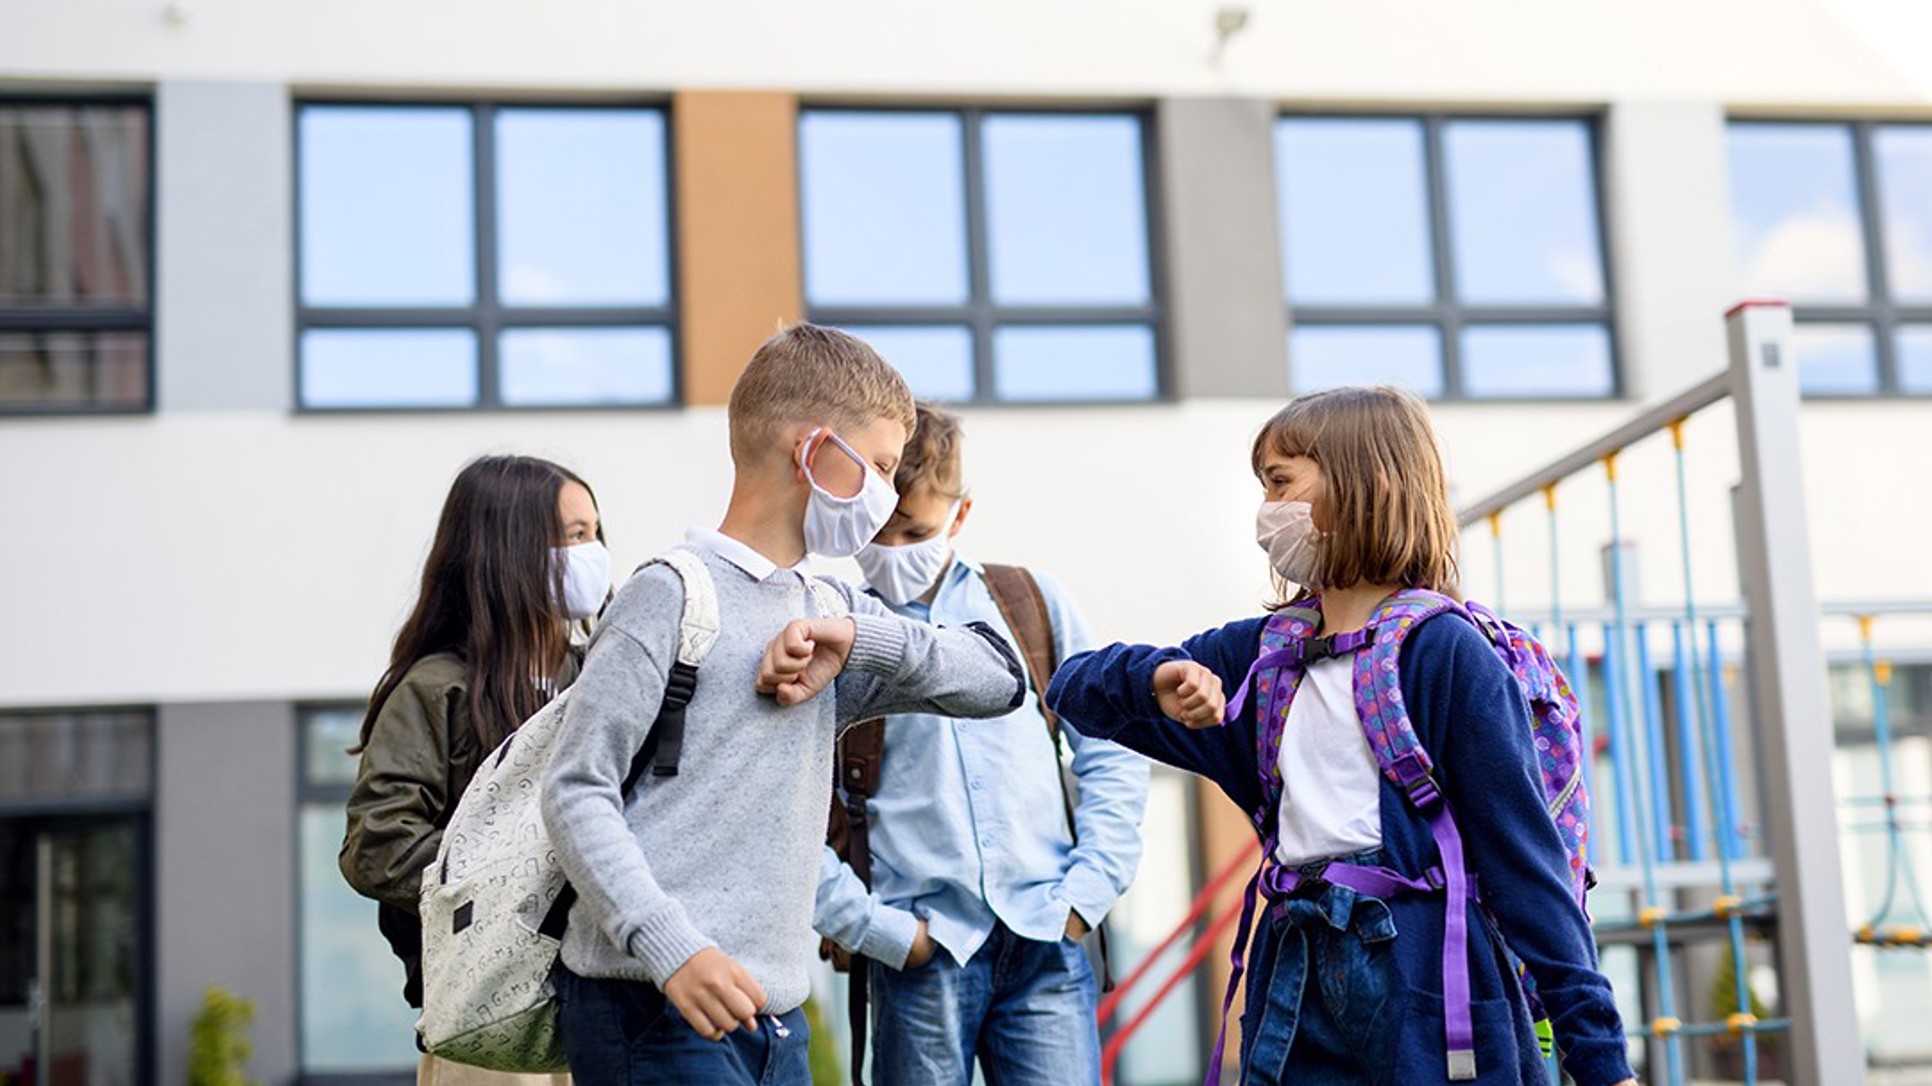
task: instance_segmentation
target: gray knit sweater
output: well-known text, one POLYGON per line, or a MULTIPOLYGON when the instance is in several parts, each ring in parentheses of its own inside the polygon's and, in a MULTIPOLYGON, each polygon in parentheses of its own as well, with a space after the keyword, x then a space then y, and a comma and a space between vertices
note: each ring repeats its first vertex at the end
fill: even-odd
POLYGON ((645 775, 627 805, 620 801, 620 786, 657 713, 675 650, 683 590, 674 572, 657 564, 632 577, 608 607, 576 683, 545 779, 543 814, 563 867, 579 894, 562 947, 563 962, 578 975, 647 981, 659 987, 697 951, 715 945, 742 965, 770 998, 764 1013, 783 1014, 801 1005, 809 992, 808 961, 818 942, 810 925, 830 794, 835 732, 861 720, 902 712, 978 718, 1006 714, 1024 694, 1018 666, 976 631, 931 627, 897 617, 869 598, 837 583, 858 631, 846 667, 831 689, 800 705, 786 709, 753 689, 763 652, 788 621, 821 613, 799 573, 780 569, 761 580, 707 547, 698 552, 716 583, 722 629, 689 704, 680 773, 667 779, 645 775))

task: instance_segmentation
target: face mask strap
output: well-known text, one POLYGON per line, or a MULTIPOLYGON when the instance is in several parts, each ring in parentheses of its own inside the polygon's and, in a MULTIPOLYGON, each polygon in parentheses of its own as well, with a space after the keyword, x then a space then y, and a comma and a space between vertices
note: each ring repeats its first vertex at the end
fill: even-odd
POLYGON ((819 427, 809 433, 801 446, 798 462, 808 484, 827 499, 842 504, 856 502, 864 496, 867 482, 873 472, 861 456, 829 428, 819 427), (861 470, 860 489, 850 497, 842 497, 831 492, 818 482, 811 463, 815 455, 822 450, 827 442, 850 458, 861 470))

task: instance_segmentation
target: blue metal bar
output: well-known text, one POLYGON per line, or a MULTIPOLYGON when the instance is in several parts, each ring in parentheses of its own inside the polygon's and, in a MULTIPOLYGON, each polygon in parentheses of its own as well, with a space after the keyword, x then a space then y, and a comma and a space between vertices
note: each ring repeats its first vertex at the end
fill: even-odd
POLYGON ((1657 677, 1652 665, 1647 624, 1637 623, 1632 630, 1635 646, 1635 670, 1641 693, 1641 705, 1650 793, 1650 809, 1655 855, 1659 862, 1671 862, 1676 856, 1673 833, 1672 790, 1670 786, 1657 677))
POLYGON ((1725 682, 1718 622, 1714 620, 1707 624, 1709 653, 1708 684, 1712 701, 1711 728, 1720 814, 1719 820, 1720 858, 1725 860, 1742 858, 1745 854, 1742 831, 1742 821, 1736 792, 1731 737, 1730 701, 1725 682))
POLYGON ((1708 859, 1703 812, 1704 794, 1697 736, 1702 714, 1693 715, 1693 703, 1701 686, 1690 663, 1684 622, 1673 622, 1671 626, 1673 655, 1673 685, 1679 771, 1683 781, 1685 831, 1688 857, 1695 862, 1708 859))
MULTIPOLYGON (((1611 576, 1615 610, 1615 639, 1618 643, 1620 680, 1612 688, 1630 681, 1632 666, 1643 669, 1637 673, 1648 684, 1647 666, 1643 658, 1647 655, 1641 627, 1637 628, 1636 660, 1625 659, 1622 638, 1630 628, 1628 578, 1624 555, 1615 453, 1604 458, 1609 504, 1612 565, 1611 576)), ((1652 926, 1659 1009, 1663 1018, 1675 1018, 1675 989, 1666 922, 1652 926)), ((1650 844, 1639 835, 1637 849, 1643 880, 1645 910, 1661 907, 1650 844)), ((1633 707, 1625 706, 1625 713, 1613 714, 1619 769, 1639 756, 1628 712, 1633 707)), ((1684 1086, 1684 1055, 1680 1038, 1665 1035, 1661 1039, 1666 1058, 1669 1086, 1684 1086)), ((1633 765, 1626 773, 1635 783, 1631 797, 1644 804, 1642 773, 1633 765)), ((1654 750, 1649 760, 1654 768, 1660 753, 1654 750)), ((1667 804, 1667 796, 1650 798, 1658 804, 1667 804)), ((1661 807, 1652 807, 1654 813, 1661 813, 1661 807)), ((1666 826, 1664 845, 1668 846, 1666 826)))
POLYGON ((1615 800, 1618 830, 1618 853, 1620 864, 1627 866, 1634 864, 1638 839, 1635 805, 1632 801, 1631 766, 1631 745, 1625 741, 1622 722, 1625 718, 1621 677, 1621 658, 1615 626, 1604 622, 1603 664, 1606 700, 1606 715, 1609 719, 1609 753, 1612 760, 1613 792, 1615 800))

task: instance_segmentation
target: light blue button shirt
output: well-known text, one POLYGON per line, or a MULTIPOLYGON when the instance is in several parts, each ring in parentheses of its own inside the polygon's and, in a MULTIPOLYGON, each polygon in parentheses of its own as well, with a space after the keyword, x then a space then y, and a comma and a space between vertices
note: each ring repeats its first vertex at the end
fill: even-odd
MULTIPOLYGON (((867 804, 875 887, 871 893, 828 846, 823 853, 814 922, 818 931, 845 948, 897 967, 906 960, 922 918, 932 938, 962 964, 973 956, 1000 922, 1024 938, 1046 941, 1062 939, 1071 908, 1090 926, 1097 926, 1132 880, 1142 852, 1139 828, 1145 805, 1149 767, 1141 757, 1109 742, 1061 729, 1072 757, 1079 845, 1074 847, 1066 823, 1057 758, 1037 696, 1030 687, 1021 708, 1001 718, 977 721, 922 715, 888 717, 878 793, 867 804)), ((893 610, 909 618, 952 627, 983 621, 1018 645, 988 589, 981 566, 955 555, 930 606, 916 602, 893 610)), ((1036 573, 1063 660, 1090 647, 1082 619, 1058 582, 1036 573)))

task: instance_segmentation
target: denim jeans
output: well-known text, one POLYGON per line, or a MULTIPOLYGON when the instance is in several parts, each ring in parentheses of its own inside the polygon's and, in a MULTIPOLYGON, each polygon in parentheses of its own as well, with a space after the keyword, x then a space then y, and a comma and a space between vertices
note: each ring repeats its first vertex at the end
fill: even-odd
MULTIPOLYGON (((1438 993, 1441 962, 1439 935, 1399 938, 1390 905, 1341 887, 1327 886, 1272 904, 1258 929, 1247 982, 1248 1002, 1243 1014, 1241 1084, 1254 1086, 1416 1086, 1447 1082, 1443 1000, 1438 993), (1424 990, 1415 983, 1426 975, 1432 990, 1424 990)), ((1477 973, 1472 1011, 1480 1086, 1517 1086, 1549 1082, 1520 991, 1503 962, 1495 959, 1477 973)), ((1471 957, 1500 958, 1500 944, 1486 921, 1472 926, 1471 957)), ((1373 853, 1362 862, 1380 863, 1373 853)))
POLYGON ((1020 938, 999 924, 971 960, 959 966, 943 948, 916 970, 897 971, 874 962, 870 965, 873 1040, 871 1082, 876 1086, 969 1086, 976 1058, 989 1086, 1095 1086, 1099 1081, 1099 1044, 1096 1023, 1097 985, 1083 946, 1066 939, 1048 943, 1020 938))
POLYGON ((565 1052, 575 1086, 811 1086, 808 1052, 808 1030, 802 1009, 775 1017, 760 1017, 757 1032, 735 1030, 719 1041, 708 1040, 696 1033, 660 991, 647 983, 578 977, 560 965, 556 973, 560 1005, 560 1024, 565 1052))

